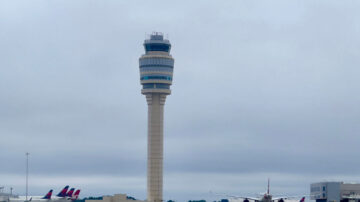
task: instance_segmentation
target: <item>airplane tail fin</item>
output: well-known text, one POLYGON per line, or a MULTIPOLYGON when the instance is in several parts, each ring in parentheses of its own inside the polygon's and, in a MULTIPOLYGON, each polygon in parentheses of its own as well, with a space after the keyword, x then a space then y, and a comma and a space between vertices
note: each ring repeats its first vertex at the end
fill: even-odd
POLYGON ((57 196, 60 197, 65 197, 68 189, 70 187, 68 185, 66 186, 62 189, 62 192, 61 190, 57 196))
POLYGON ((79 196, 81 190, 79 189, 75 191, 71 198, 71 200, 77 200, 79 196))
POLYGON ((66 194, 66 197, 70 197, 70 199, 73 195, 75 188, 71 188, 66 194))
POLYGON ((305 197, 302 197, 300 201, 301 202, 305 202, 305 197))
POLYGON ((52 194, 53 190, 52 189, 41 199, 51 199, 52 194))

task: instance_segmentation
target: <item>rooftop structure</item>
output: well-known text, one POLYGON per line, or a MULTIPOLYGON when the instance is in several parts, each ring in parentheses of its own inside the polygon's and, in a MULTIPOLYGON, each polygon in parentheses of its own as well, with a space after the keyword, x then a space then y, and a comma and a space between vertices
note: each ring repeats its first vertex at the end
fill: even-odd
POLYGON ((103 195, 102 200, 96 200, 88 199, 84 201, 86 202, 143 202, 145 201, 137 200, 130 199, 125 195, 127 194, 116 194, 113 196, 104 196, 103 195))
POLYGON ((320 183, 315 183, 311 184, 310 189, 311 200, 316 200, 316 202, 346 202, 351 201, 360 202, 360 184, 353 183, 335 182, 318 182, 320 183))

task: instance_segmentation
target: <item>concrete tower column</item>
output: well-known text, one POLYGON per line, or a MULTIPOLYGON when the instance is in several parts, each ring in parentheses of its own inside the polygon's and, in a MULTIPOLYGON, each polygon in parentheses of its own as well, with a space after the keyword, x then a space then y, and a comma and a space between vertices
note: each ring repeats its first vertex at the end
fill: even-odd
POLYGON ((148 106, 148 158, 147 175, 148 197, 148 201, 161 202, 163 193, 163 149, 163 125, 164 107, 166 96, 167 95, 155 93, 146 95, 148 106))
POLYGON ((140 57, 139 61, 140 73, 140 80, 143 87, 142 92, 146 97, 148 108, 148 136, 147 181, 147 202, 163 202, 163 131, 164 111, 165 97, 171 93, 170 86, 172 83, 174 60, 170 54, 171 45, 169 41, 163 38, 162 33, 153 33, 150 38, 145 40, 144 45, 146 53, 140 57))

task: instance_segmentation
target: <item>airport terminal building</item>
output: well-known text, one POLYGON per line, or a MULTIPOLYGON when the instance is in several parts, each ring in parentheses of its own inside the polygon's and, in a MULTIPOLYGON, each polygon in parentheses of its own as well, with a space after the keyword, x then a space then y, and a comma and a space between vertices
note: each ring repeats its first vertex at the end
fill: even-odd
POLYGON ((146 202, 141 200, 136 200, 128 198, 126 195, 127 194, 116 194, 113 196, 103 196, 102 199, 95 200, 91 199, 84 200, 86 201, 84 202, 146 202))
POLYGON ((360 202, 360 184, 349 183, 339 182, 318 182, 320 183, 315 183, 311 184, 310 189, 310 195, 312 200, 316 200, 316 202, 360 202))

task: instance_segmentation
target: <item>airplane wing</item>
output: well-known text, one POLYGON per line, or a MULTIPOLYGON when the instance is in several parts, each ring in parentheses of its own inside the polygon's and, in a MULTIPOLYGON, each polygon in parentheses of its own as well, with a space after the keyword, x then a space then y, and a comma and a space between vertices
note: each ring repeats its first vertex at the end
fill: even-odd
POLYGON ((230 197, 236 199, 242 199, 247 200, 245 199, 250 200, 259 201, 262 199, 260 198, 252 197, 240 196, 230 195, 226 195, 224 196, 230 197))
POLYGON ((247 200, 245 199, 249 200, 260 201, 261 199, 262 198, 252 197, 241 196, 233 195, 223 194, 215 193, 211 191, 209 192, 212 194, 216 194, 214 195, 225 197, 229 197, 235 199, 242 199, 247 200))
POLYGON ((291 198, 295 198, 294 197, 282 196, 284 197, 280 196, 278 197, 273 197, 272 200, 278 200, 283 199, 283 200, 291 198))
POLYGON ((284 200, 289 199, 293 199, 300 198, 300 201, 298 202, 304 202, 305 198, 304 196, 300 197, 302 196, 282 196, 284 197, 280 196, 278 196, 271 199, 274 200, 282 200, 280 199, 284 200))

